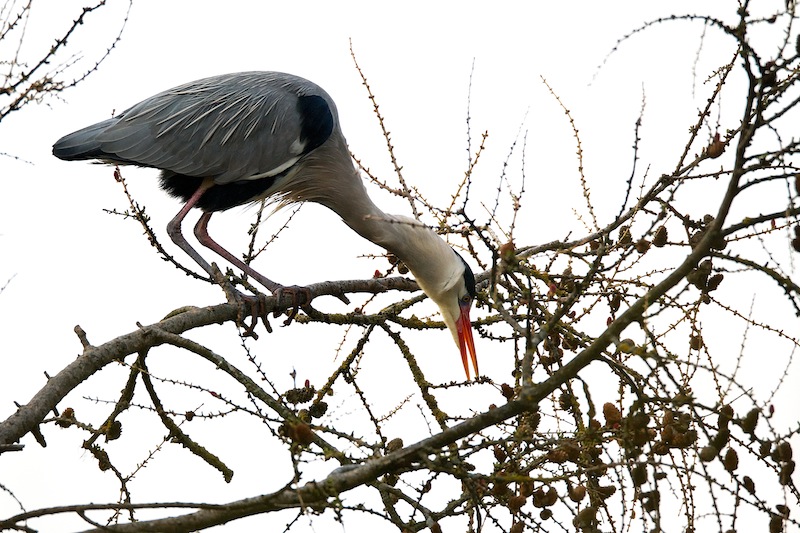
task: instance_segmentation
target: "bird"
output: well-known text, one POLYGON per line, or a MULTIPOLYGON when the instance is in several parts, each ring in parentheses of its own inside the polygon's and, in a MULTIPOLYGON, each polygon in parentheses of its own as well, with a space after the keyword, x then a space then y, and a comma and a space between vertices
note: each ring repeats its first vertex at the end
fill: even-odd
POLYGON ((477 378, 479 374, 469 310, 476 295, 475 278, 465 259, 432 230, 412 218, 384 213, 370 198, 348 148, 333 99, 318 85, 301 77, 283 72, 254 71, 219 75, 193 81, 156 94, 110 118, 63 136, 53 146, 53 156, 65 161, 92 160, 115 165, 132 165, 160 170, 160 188, 185 203, 166 228, 171 239, 214 279, 212 266, 188 243, 181 230, 182 221, 193 207, 203 211, 193 231, 199 242, 242 270, 274 294, 287 288, 265 277, 214 241, 208 234, 208 224, 213 213, 267 199, 279 208, 297 202, 316 202, 335 212, 350 229, 396 256, 410 271, 421 289, 439 308, 444 321, 459 349, 467 380, 471 379, 468 354, 477 378))

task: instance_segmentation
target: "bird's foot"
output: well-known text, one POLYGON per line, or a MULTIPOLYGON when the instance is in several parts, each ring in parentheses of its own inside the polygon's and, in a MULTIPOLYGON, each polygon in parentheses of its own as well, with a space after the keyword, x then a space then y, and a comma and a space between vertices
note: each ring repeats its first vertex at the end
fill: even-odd
POLYGON ((240 307, 240 313, 236 320, 244 329, 243 335, 258 340, 258 335, 255 331, 258 321, 262 321, 268 333, 272 333, 272 328, 268 318, 269 312, 272 311, 273 317, 278 317, 283 309, 282 303, 284 298, 290 299, 291 303, 287 318, 282 324, 286 326, 290 324, 296 316, 301 307, 309 304, 313 298, 311 292, 307 287, 289 286, 276 289, 274 295, 276 302, 272 305, 268 305, 266 295, 259 293, 252 295, 246 295, 236 291, 235 298, 240 307), (245 312, 250 318, 250 324, 245 323, 245 312))
POLYGON ((236 289, 228 278, 222 274, 216 264, 212 264, 212 279, 223 288, 229 303, 237 303, 240 307, 237 323, 245 329, 243 336, 258 338, 255 329, 260 319, 269 333, 273 332, 267 316, 271 310, 274 317, 278 317, 283 309, 289 309, 288 317, 283 324, 288 325, 294 320, 301 307, 310 304, 313 298, 311 291, 308 287, 298 286, 282 286, 271 282, 268 286, 275 298, 275 303, 269 307, 267 303, 267 296, 257 291, 253 287, 246 284, 256 295, 249 295, 243 294, 236 289), (245 323, 245 312, 250 318, 250 325, 245 323), (291 303, 287 306, 283 306, 284 298, 288 299, 291 303))
POLYGON ((239 314, 237 317, 237 324, 244 328, 243 336, 258 339, 258 334, 254 331, 260 319, 263 323, 268 333, 272 333, 272 327, 268 320, 268 314, 269 310, 266 301, 267 296, 259 292, 255 295, 246 295, 236 291, 236 300, 239 305, 239 314), (245 311, 249 311, 250 321, 249 325, 245 323, 244 316, 245 311))
MULTIPOLYGON (((310 304, 313 298, 311 291, 308 287, 298 286, 282 286, 273 292, 278 304, 281 303, 284 297, 290 298, 292 302, 288 316, 283 325, 289 325, 295 317, 301 307, 310 304)), ((276 306, 272 316, 277 317, 280 313, 280 307, 276 306)))

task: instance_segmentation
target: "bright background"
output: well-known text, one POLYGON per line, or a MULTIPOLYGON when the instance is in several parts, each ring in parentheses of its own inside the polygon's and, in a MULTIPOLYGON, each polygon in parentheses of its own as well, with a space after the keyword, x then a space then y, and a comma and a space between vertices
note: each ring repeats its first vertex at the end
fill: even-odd
MULTIPOLYGON (((640 164, 655 175, 671 171, 708 92, 703 80, 732 57, 733 41, 715 38, 699 49, 701 24, 662 24, 627 42, 599 69, 618 39, 645 21, 690 10, 721 10, 729 19, 735 15, 734 2, 542 2, 220 2, 179 0, 170 2, 136 1, 121 42, 99 71, 61 97, 11 115, 0 126, 0 151, 13 156, 0 159, 0 286, 13 277, 0 298, 0 349, 4 361, 0 375, 0 417, 5 418, 44 384, 44 372, 55 373, 81 352, 73 327, 79 323, 95 345, 159 319, 181 305, 211 305, 223 301, 219 289, 188 278, 158 257, 135 222, 104 213, 103 209, 126 210, 127 202, 109 167, 58 161, 50 154, 52 143, 64 134, 103 119, 155 93, 190 80, 226 72, 269 69, 294 73, 321 84, 335 100, 351 150, 382 179, 393 180, 385 143, 349 51, 349 40, 379 102, 407 180, 421 188, 432 201, 444 202, 467 168, 466 122, 469 87, 473 151, 483 130, 490 133, 478 172, 476 190, 491 203, 503 163, 521 130, 527 133, 525 218, 517 244, 537 244, 565 236, 563 220, 574 223, 573 208, 585 216, 578 191, 574 138, 564 113, 542 82, 544 76, 577 120, 583 143, 585 169, 602 226, 617 212, 632 163, 633 127, 646 98, 640 164)), ((332 279, 366 278, 386 265, 359 256, 380 251, 348 230, 330 211, 309 204, 255 266, 270 278, 290 285, 332 279)), ((110 501, 116 481, 96 471, 93 458, 79 449, 76 434, 48 429, 49 448, 43 450, 28 436, 25 453, 0 455, 0 479, 30 508, 71 502, 72 484, 79 484, 82 501, 110 501)), ((253 344, 281 383, 291 387, 290 370, 316 384, 338 364, 333 354, 342 337, 337 327, 280 328, 253 344)), ((175 479, 189 499, 203 499, 210 489, 219 502, 275 490, 287 481, 285 474, 239 464, 231 486, 180 450, 162 452, 151 472, 184 472, 178 465, 195 464, 198 479, 175 479)), ((193 264, 172 246, 164 227, 180 206, 157 189, 156 171, 127 168, 123 172, 137 201, 145 205, 163 245, 188 266, 193 264)), ((22 51, 33 56, 61 33, 82 3, 66 1, 35 5, 22 51)), ((86 21, 92 26, 71 43, 87 62, 98 56, 118 30, 128 4, 117 1, 86 21)), ((420 362, 431 377, 440 380, 461 379, 460 363, 448 333, 429 332, 412 340, 414 349, 443 354, 420 362)), ((243 249, 254 209, 235 209, 212 219, 211 234, 235 253, 243 249)), ((492 357, 489 345, 477 341, 482 373, 500 382, 508 380, 509 361, 492 357)), ((391 376, 405 365, 393 355, 377 369, 375 387, 386 389, 387 404, 396 403, 391 376)), ((120 388, 119 374, 106 381, 100 373, 82 390, 86 396, 113 399, 120 388)), ((145 489, 133 487, 140 500, 175 499, 163 477, 145 489)), ((370 188, 377 203, 390 212, 409 214, 408 205, 370 188)), ((244 435, 224 435, 232 450, 258 453, 258 443, 244 435)), ((220 335, 236 336, 228 325, 191 335, 200 341, 218 344, 220 335)), ((262 225, 264 236, 278 229, 289 213, 285 210, 262 225)), ((298 531, 336 527, 319 518, 303 521, 298 531)), ((0 517, 16 512, 13 502, 0 496, 0 517)), ((185 380, 192 381, 208 370, 185 365, 185 380)), ((227 531, 246 531, 261 519, 229 525, 227 531)), ((351 521, 344 530, 365 532, 373 526, 351 521)), ((323 310, 342 308, 331 299, 316 303, 323 310)), ((756 300, 765 309, 774 302, 756 300)))

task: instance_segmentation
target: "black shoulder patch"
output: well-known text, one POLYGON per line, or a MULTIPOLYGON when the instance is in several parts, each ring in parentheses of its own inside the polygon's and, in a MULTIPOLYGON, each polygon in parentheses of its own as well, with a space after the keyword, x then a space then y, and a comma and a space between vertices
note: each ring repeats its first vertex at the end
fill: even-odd
POLYGON ((307 153, 315 149, 324 143, 332 133, 334 125, 334 118, 329 105, 324 98, 317 95, 308 95, 304 96, 300 96, 298 100, 297 109, 301 118, 301 126, 300 139, 304 144, 304 153, 307 153))
POLYGON ((474 275, 472 271, 462 256, 453 250, 454 252, 461 260, 464 266, 464 275, 463 273, 464 280, 467 290, 473 300, 476 296, 476 283, 474 275))

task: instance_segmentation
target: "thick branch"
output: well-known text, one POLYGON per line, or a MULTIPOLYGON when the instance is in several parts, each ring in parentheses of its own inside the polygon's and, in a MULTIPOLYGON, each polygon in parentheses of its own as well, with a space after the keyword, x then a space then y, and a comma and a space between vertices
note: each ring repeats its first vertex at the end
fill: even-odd
MULTIPOLYGON (((199 327, 236 321, 240 310, 234 304, 221 304, 202 308, 190 308, 150 326, 145 326, 135 331, 118 337, 99 346, 86 346, 82 355, 73 361, 57 374, 49 379, 43 388, 35 394, 31 400, 0 424, 0 445, 12 444, 37 427, 40 422, 73 389, 109 363, 146 349, 166 343, 164 336, 152 334, 154 329, 175 334, 180 334, 199 327)), ((418 289, 415 282, 406 278, 395 277, 373 280, 351 280, 335 282, 325 282, 308 286, 314 297, 350 293, 379 293, 391 290, 412 291, 418 289)), ((277 305, 273 296, 266 299, 266 307, 277 305)))

